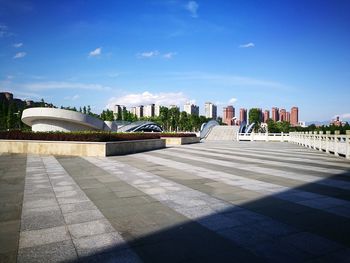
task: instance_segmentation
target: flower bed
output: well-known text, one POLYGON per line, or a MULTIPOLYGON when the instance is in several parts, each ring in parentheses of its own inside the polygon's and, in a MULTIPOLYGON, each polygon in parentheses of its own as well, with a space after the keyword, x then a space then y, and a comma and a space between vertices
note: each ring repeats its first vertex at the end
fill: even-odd
POLYGON ((159 133, 124 133, 102 132, 46 132, 26 132, 15 130, 13 131, 4 131, 0 132, 0 139, 11 140, 30 140, 53 141, 71 141, 94 142, 102 142, 125 141, 137 140, 158 139, 161 137, 159 133))

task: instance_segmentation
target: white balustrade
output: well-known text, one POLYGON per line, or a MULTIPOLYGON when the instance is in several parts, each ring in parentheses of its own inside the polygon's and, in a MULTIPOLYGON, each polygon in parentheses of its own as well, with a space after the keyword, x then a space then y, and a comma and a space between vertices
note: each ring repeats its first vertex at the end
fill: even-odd
POLYGON ((280 133, 249 133, 251 134, 239 133, 237 135, 237 141, 271 141, 288 142, 296 144, 301 145, 308 148, 326 152, 327 153, 331 153, 337 156, 344 156, 348 159, 350 159, 350 130, 348 130, 345 135, 340 135, 337 130, 333 136, 328 130, 325 134, 322 132, 300 132, 280 133))
POLYGON ((340 135, 338 130, 333 135, 327 130, 326 134, 314 132, 315 133, 309 132, 293 132, 289 133, 289 143, 293 143, 321 151, 325 151, 327 153, 331 153, 337 156, 341 155, 347 157, 345 158, 350 159, 350 131, 346 131, 346 135, 340 135))

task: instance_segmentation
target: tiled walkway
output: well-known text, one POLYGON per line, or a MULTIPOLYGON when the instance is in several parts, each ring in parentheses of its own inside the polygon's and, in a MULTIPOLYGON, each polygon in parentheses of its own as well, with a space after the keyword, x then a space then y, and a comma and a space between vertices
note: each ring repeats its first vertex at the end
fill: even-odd
POLYGON ((239 143, 213 142, 185 146, 119 157, 93 158, 0 154, 0 262, 121 262, 349 262, 350 254, 350 161, 286 143, 239 143))

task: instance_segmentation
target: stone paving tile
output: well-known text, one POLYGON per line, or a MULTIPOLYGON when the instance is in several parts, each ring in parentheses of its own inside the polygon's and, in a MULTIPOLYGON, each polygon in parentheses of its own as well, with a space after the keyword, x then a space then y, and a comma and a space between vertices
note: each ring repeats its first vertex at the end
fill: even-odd
POLYGON ((96 209, 92 210, 86 210, 77 212, 67 213, 63 215, 65 220, 66 224, 74 224, 92 221, 104 218, 104 217, 100 211, 96 209))
POLYGON ((99 248, 103 249, 103 240, 108 240, 107 236, 103 239, 103 234, 114 233, 114 238, 118 238, 126 247, 126 243, 103 216, 93 203, 88 199, 84 193, 53 157, 46 157, 30 156, 28 163, 32 168, 27 171, 27 178, 30 179, 29 188, 35 188, 33 184, 39 177, 35 175, 35 171, 46 171, 40 177, 39 182, 43 180, 42 176, 46 176, 51 188, 52 192, 48 193, 33 194, 29 190, 25 197, 29 200, 24 207, 22 215, 22 227, 20 235, 20 248, 18 255, 20 262, 65 262, 80 261, 85 262, 84 257, 89 254, 94 256, 95 259, 100 259, 99 255, 93 253, 105 251, 97 251, 92 242, 87 248, 88 241, 95 242, 94 238, 98 234, 102 237, 97 239, 100 244, 99 248), (51 206, 46 206, 44 199, 46 198, 55 203, 51 206), (37 200, 45 204, 41 206, 36 205, 37 200), (83 252, 79 256, 76 251, 83 252))
POLYGON ((91 221, 84 223, 83 223, 68 225, 68 229, 73 239, 77 239, 89 236, 107 233, 114 232, 114 229, 110 223, 105 219, 100 219, 102 220, 91 221))
POLYGON ((110 232, 112 233, 107 233, 85 237, 77 239, 73 239, 73 241, 79 257, 85 257, 100 253, 105 253, 109 250, 114 250, 117 248, 121 250, 123 249, 127 249, 124 240, 120 238, 119 234, 115 232, 110 232))
MULTIPOLYGON (((103 162, 97 159, 91 158, 86 158, 87 160, 113 174, 113 171, 119 171, 115 175, 141 190, 146 192, 149 188, 143 188, 143 184, 135 184, 138 180, 138 176, 143 177, 149 177, 148 183, 153 182, 152 186, 164 191, 160 194, 150 195, 156 198, 176 211, 198 222, 202 222, 204 226, 212 230, 216 229, 210 224, 215 224, 215 221, 208 223, 200 219, 214 215, 217 213, 205 204, 201 206, 197 203, 186 208, 187 203, 194 198, 198 198, 196 195, 200 196, 199 200, 205 196, 206 204, 211 199, 214 205, 222 204, 217 211, 227 208, 225 203, 219 200, 216 200, 202 193, 193 190, 187 191, 186 187, 174 184, 177 187, 182 188, 178 195, 176 191, 167 193, 164 187, 159 187, 159 184, 167 182, 167 180, 158 177, 152 174, 147 173, 143 173, 136 169, 128 166, 122 165, 114 161, 104 159, 103 162), (122 171, 128 171, 128 177, 119 173, 122 171), (183 193, 188 193, 191 198, 186 200, 183 193)), ((232 211, 222 213, 222 215, 236 220, 241 218, 242 225, 238 225, 230 228, 216 231, 219 235, 223 236, 244 247, 256 253, 260 253, 258 250, 254 250, 259 243, 272 242, 277 239, 301 231, 273 220, 267 217, 235 206, 232 211)), ((304 242, 310 242, 311 238, 304 237, 304 242)), ((302 253, 311 256, 311 253, 302 253)), ((309 233, 310 237, 316 235, 309 233)))
POLYGON ((18 256, 18 263, 36 263, 43 262, 41 263, 50 262, 73 262, 79 259, 78 258, 76 253, 75 248, 71 240, 64 241, 31 247, 19 249, 18 256))
POLYGON ((10 154, 2 154, 0 157, 0 262, 16 262, 17 256, 21 214, 23 198, 25 173, 26 169, 26 156, 21 154, 16 155, 10 154))
POLYGON ((59 210, 39 211, 35 210, 30 213, 26 212, 22 217, 21 224, 21 231, 34 230, 39 229, 48 228, 65 225, 65 223, 64 219, 60 210, 58 209, 59 210))
POLYGON ((61 210, 63 214, 66 214, 74 212, 80 212, 88 210, 95 210, 96 208, 96 206, 90 201, 83 201, 85 202, 81 202, 69 204, 64 204, 60 205, 61 210))
MULTIPOLYGON (((190 164, 190 160, 200 160, 203 162, 212 162, 217 160, 211 160, 207 158, 196 157, 184 154, 180 158, 171 153, 162 152, 161 154, 170 155, 178 161, 153 156, 158 154, 137 154, 135 157, 148 161, 162 165, 165 165, 171 168, 187 171, 191 171, 191 173, 199 176, 200 177, 205 177, 223 182, 229 185, 237 186, 244 189, 252 191, 256 191, 263 194, 274 194, 274 197, 293 202, 298 202, 304 200, 320 198, 325 198, 325 195, 307 192, 300 190, 293 189, 275 184, 263 182, 257 180, 245 178, 245 177, 211 169, 204 168, 190 164), (179 162, 181 158, 186 164, 179 162)), ((336 202, 349 203, 349 201, 328 197, 328 201, 336 202)), ((302 205, 317 209, 325 210, 316 205, 309 203, 305 203, 302 205)), ((332 212, 336 213, 336 211, 332 211, 332 212)), ((331 212, 331 210, 327 211, 331 212)))
POLYGON ((19 238, 17 234, 15 234, 19 232, 20 224, 20 220, 11 220, 13 221, 8 221, 0 222, 0 254, 6 253, 17 250, 18 242, 18 238, 19 238))
POLYGON ((20 235, 19 249, 20 248, 24 248, 38 246, 51 243, 54 243, 71 239, 67 229, 66 226, 60 226, 58 227, 48 228, 44 229, 27 231, 22 231, 20 235))
POLYGON ((290 243, 290 244, 298 249, 302 250, 313 255, 318 256, 330 253, 339 250, 343 249, 344 248, 340 246, 337 243, 327 239, 321 237, 311 236, 310 233, 304 232, 300 232, 302 233, 296 233, 285 237, 281 240, 290 243))

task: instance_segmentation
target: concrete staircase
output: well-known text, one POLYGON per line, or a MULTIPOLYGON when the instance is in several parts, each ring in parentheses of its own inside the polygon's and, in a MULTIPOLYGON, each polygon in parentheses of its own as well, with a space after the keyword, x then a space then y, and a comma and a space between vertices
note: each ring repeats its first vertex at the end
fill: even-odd
POLYGON ((237 134, 239 130, 239 126, 214 126, 206 137, 205 140, 208 141, 216 141, 220 140, 233 141, 237 140, 237 134))

